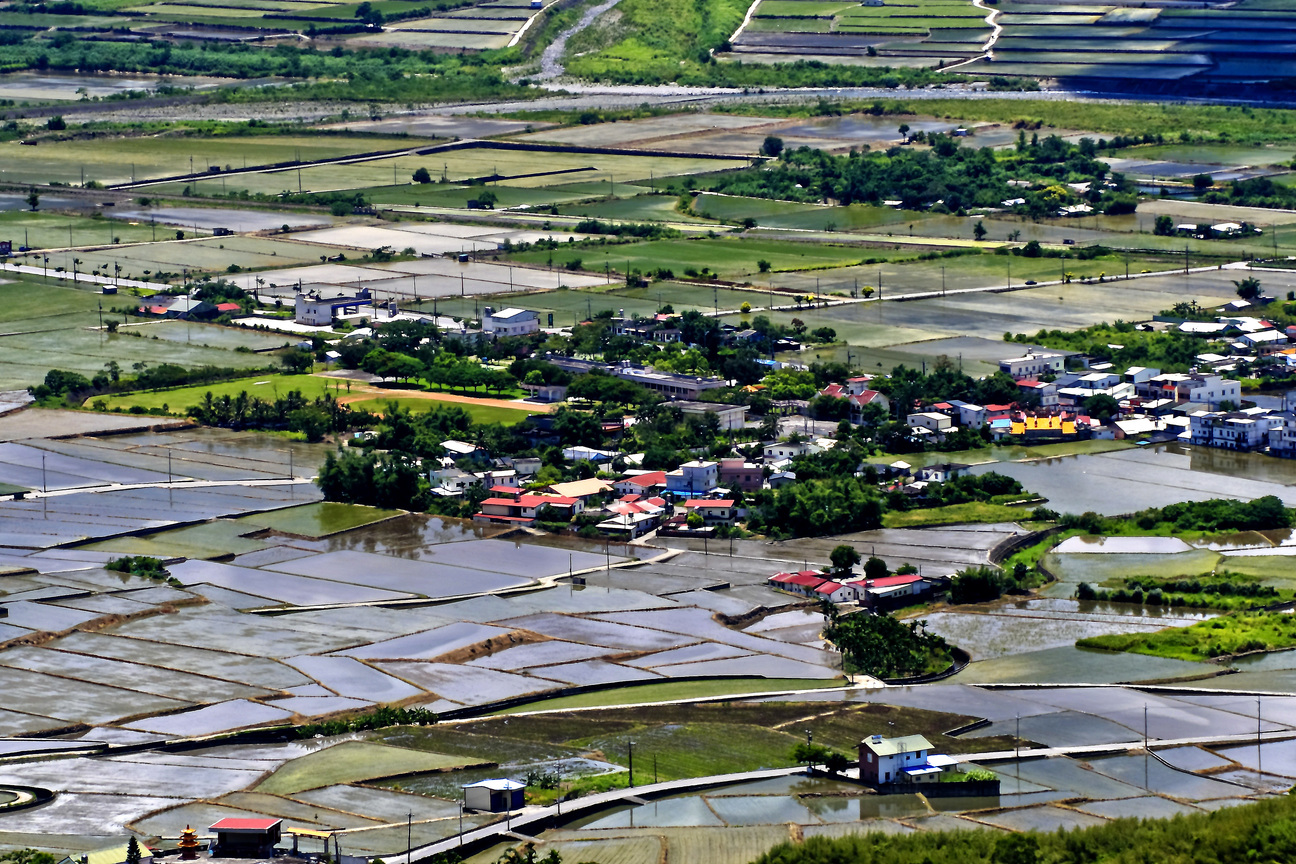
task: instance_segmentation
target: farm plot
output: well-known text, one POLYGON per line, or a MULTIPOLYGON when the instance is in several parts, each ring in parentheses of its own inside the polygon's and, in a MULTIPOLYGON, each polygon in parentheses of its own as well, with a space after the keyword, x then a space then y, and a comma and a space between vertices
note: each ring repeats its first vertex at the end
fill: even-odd
MULTIPOLYGON (((117 242, 133 243, 147 241, 153 235, 148 225, 119 222, 103 218, 97 214, 97 218, 78 215, 29 210, 0 212, 0 238, 11 240, 15 251, 23 246, 38 249, 55 247, 62 248, 76 246, 110 246, 117 242)), ((21 263, 30 263, 31 258, 21 263)))
POLYGON ((523 188, 545 187, 578 179, 588 182, 633 181, 702 173, 747 166, 747 160, 660 156, 636 156, 503 150, 479 147, 470 149, 439 151, 423 155, 413 154, 342 165, 328 165, 235 174, 223 179, 219 175, 189 184, 175 182, 158 185, 157 191, 179 194, 188 186, 192 193, 214 195, 244 190, 271 195, 287 191, 307 191, 318 192, 408 185, 413 172, 423 166, 432 174, 455 184, 480 179, 523 188))
MULTIPOLYGON (((408 149, 421 143, 404 138, 382 138, 335 136, 260 136, 249 138, 184 138, 170 137, 102 138, 45 142, 36 147, 20 146, 16 141, 0 145, 1 178, 7 182, 47 184, 53 182, 72 184, 94 181, 108 185, 152 178, 207 172, 212 167, 223 170, 299 160, 304 161, 333 158, 372 151, 408 149)), ((203 182, 202 189, 210 189, 212 181, 219 187, 220 175, 203 182)))
MULTIPOLYGON (((125 246, 101 246, 92 249, 48 252, 50 273, 58 269, 71 273, 75 267, 82 273, 96 271, 109 277, 134 278, 180 282, 183 274, 229 274, 231 265, 243 269, 258 269, 299 265, 338 255, 340 250, 335 247, 297 241, 245 236, 148 243, 125 246)), ((194 236, 190 230, 184 233, 186 237, 194 236)))
POLYGON ((993 64, 975 63, 968 69, 993 68, 1010 74, 1051 75, 1062 77, 1134 77, 1172 79, 1192 76, 1224 80, 1246 76, 1274 77, 1292 74, 1286 67, 1296 33, 1296 14, 1286 11, 1253 12, 1240 9, 1158 9, 1036 5, 1010 2, 1002 6, 1003 37, 996 45, 993 64))
POLYGON ((814 0, 761 0, 749 26, 734 44, 735 55, 801 55, 827 62, 859 62, 892 65, 936 66, 977 56, 991 32, 984 22, 987 13, 969 3, 921 0, 873 5, 825 3, 814 0), (965 32, 957 42, 940 35, 941 30, 976 30, 980 37, 965 32), (858 59, 868 48, 870 61, 858 59))
POLYGON ((624 273, 627 267, 647 274, 666 268, 674 275, 692 275, 706 268, 725 279, 738 280, 759 275, 758 261, 766 260, 774 270, 789 270, 805 266, 812 261, 816 267, 844 267, 872 256, 872 250, 842 245, 836 246, 764 239, 718 238, 683 240, 658 240, 624 246, 574 248, 555 251, 529 251, 512 255, 511 259, 520 263, 547 264, 552 253, 553 265, 571 269, 585 269, 597 272, 609 268, 624 273))

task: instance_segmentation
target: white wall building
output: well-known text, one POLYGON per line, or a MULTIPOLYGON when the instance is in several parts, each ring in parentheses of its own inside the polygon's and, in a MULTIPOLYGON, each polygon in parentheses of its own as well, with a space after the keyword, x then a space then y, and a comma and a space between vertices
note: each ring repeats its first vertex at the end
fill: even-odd
POLYGON ((511 307, 495 311, 490 307, 485 307, 481 321, 483 333, 493 338, 524 335, 539 332, 539 312, 511 307))
POLYGON ((1056 374, 1065 370, 1065 355, 1028 351, 1023 357, 1001 360, 999 364, 1001 370, 1015 379, 1020 378, 1031 378, 1046 374, 1056 374))

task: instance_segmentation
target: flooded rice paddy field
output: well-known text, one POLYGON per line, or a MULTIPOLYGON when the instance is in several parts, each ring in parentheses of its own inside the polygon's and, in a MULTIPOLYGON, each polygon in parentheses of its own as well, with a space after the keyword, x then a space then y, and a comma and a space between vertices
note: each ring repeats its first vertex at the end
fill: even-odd
POLYGON ((1134 449, 1040 459, 1024 462, 1000 462, 975 466, 974 474, 993 470, 1019 480, 1026 488, 1050 499, 1050 507, 1068 512, 1094 511, 1109 516, 1189 500, 1205 500, 1224 497, 1248 500, 1274 494, 1290 505, 1296 504, 1296 463, 1253 453, 1242 453, 1210 448, 1167 444, 1134 449))
MULTIPOLYGON (((1152 755, 1108 756, 1088 759, 1064 757, 997 763, 992 767, 1002 783, 999 797, 930 799, 912 795, 873 795, 852 782, 795 776, 739 784, 610 808, 541 834, 547 846, 596 855, 617 853, 619 861, 659 849, 707 851, 707 860, 736 864, 749 860, 748 837, 753 831, 765 843, 810 836, 960 830, 1071 830, 1125 817, 1158 818, 1240 804, 1286 790, 1292 777, 1257 773, 1244 758, 1232 758, 1192 746, 1167 751, 1180 765, 1174 769, 1152 755)), ((1296 772, 1296 749, 1287 745, 1285 761, 1265 744, 1265 756, 1277 767, 1296 772)), ((487 864, 485 853, 469 860, 487 864)), ((1250 763, 1256 762, 1253 745, 1250 763)))

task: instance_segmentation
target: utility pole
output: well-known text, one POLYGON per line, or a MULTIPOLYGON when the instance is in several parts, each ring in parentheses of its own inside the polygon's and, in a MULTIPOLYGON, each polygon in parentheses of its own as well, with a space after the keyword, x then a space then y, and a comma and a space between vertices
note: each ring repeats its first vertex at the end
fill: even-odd
POLYGON ((633 753, 634 741, 631 739, 628 743, 629 756, 628 775, 628 786, 632 788, 634 787, 633 767, 633 753))

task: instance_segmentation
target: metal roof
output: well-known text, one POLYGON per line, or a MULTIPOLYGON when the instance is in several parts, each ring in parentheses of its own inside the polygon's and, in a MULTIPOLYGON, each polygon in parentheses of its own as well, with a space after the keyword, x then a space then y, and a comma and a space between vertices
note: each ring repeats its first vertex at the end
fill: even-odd
POLYGON ((932 746, 923 735, 911 735, 894 738, 882 738, 878 742, 871 738, 864 739, 860 744, 879 756, 890 756, 902 753, 930 750, 932 746))
POLYGON ((525 788, 525 784, 509 779, 489 779, 470 784, 465 784, 461 787, 465 789, 483 787, 495 791, 513 791, 525 788))

